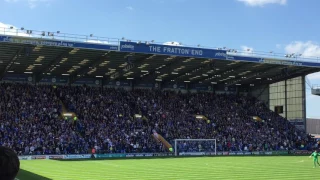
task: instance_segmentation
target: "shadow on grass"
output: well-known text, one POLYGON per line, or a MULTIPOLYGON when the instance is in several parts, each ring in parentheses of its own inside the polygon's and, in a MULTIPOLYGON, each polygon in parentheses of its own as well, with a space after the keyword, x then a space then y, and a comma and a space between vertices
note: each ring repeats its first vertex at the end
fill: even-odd
POLYGON ((52 179, 44 177, 28 171, 21 169, 20 170, 17 177, 16 176, 16 180, 52 180, 52 179))

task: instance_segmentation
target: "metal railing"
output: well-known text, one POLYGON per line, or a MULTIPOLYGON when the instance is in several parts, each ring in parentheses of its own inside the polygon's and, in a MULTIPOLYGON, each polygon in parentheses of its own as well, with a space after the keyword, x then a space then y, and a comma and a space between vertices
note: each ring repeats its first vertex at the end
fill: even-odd
POLYGON ((318 84, 314 85, 313 84, 312 89, 320 89, 320 85, 316 85, 318 84))
POLYGON ((17 36, 23 37, 38 38, 52 40, 59 40, 75 42, 95 43, 96 44, 105 44, 118 45, 119 43, 119 39, 115 38, 99 37, 91 35, 80 35, 74 34, 62 33, 58 31, 55 32, 51 31, 47 31, 27 30, 23 29, 5 28, 1 28, 0 26, 0 35, 17 36))
POLYGON ((276 53, 271 51, 269 52, 262 51, 242 50, 227 48, 209 47, 197 45, 198 46, 191 45, 187 45, 179 43, 168 43, 150 41, 130 40, 122 38, 121 40, 118 38, 99 37, 92 34, 90 35, 82 35, 74 34, 62 33, 58 31, 54 32, 55 31, 47 31, 27 30, 23 28, 19 29, 12 27, 8 28, 4 27, 0 27, 0 35, 19 36, 23 37, 38 38, 52 40, 60 40, 76 42, 81 42, 99 44, 104 44, 119 45, 120 41, 141 42, 146 42, 154 44, 163 44, 175 46, 179 46, 196 48, 219 49, 226 50, 230 52, 227 54, 234 55, 250 56, 254 57, 269 58, 278 60, 289 61, 298 61, 313 62, 320 63, 320 57, 310 57, 302 56, 298 54, 292 54, 288 55, 281 53, 276 53))

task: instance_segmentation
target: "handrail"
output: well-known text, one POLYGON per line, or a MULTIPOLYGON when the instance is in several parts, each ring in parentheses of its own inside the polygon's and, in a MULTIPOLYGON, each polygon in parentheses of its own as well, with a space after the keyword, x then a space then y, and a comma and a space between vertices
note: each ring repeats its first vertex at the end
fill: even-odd
MULTIPOLYGON (((77 42, 82 42, 99 44, 103 44, 120 45, 120 39, 118 38, 99 37, 92 34, 90 35, 82 35, 65 33, 49 31, 27 30, 23 28, 19 29, 12 27, 8 28, 4 27, 0 27, 0 35, 20 36, 23 37, 38 38, 56 40, 72 41, 77 42)), ((271 52, 257 51, 253 51, 249 49, 247 51, 243 50, 225 48, 209 47, 204 46, 180 45, 172 42, 171 46, 179 46, 196 48, 219 49, 223 49, 228 50, 230 55, 237 55, 250 56, 254 57, 257 56, 263 58, 270 58, 279 60, 290 61, 302 61, 320 63, 320 57, 315 57, 303 56, 294 54, 288 55, 290 56, 280 53, 271 52)), ((153 44, 166 44, 162 42, 147 41, 153 44)), ((131 40, 131 42, 137 42, 141 40, 131 40)), ((167 41, 166 45, 171 45, 167 41)), ((126 41, 126 38, 121 40, 126 41)), ((148 42, 146 41, 140 41, 143 42, 148 42)))
POLYGON ((320 85, 316 85, 318 84, 314 85, 313 84, 312 89, 320 89, 320 85))

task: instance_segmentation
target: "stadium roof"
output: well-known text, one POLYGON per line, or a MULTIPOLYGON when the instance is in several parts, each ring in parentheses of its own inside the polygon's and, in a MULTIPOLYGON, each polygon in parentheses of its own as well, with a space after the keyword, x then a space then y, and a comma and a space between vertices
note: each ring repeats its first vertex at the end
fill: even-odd
POLYGON ((308 74, 320 71, 320 63, 293 54, 287 55, 287 59, 276 59, 277 55, 272 53, 258 54, 250 54, 225 48, 221 48, 209 49, 197 47, 187 47, 179 45, 165 45, 152 42, 145 42, 93 37, 93 35, 87 36, 78 36, 66 34, 37 31, 5 29, 2 34, 0 30, 0 53, 0 79, 9 74, 32 74, 36 75, 36 81, 40 81, 44 77, 48 75, 53 76, 69 76, 71 83, 82 77, 102 78, 106 80, 122 80, 133 79, 137 82, 154 82, 158 81, 169 82, 216 84, 236 85, 263 84, 268 84, 290 78, 308 74))

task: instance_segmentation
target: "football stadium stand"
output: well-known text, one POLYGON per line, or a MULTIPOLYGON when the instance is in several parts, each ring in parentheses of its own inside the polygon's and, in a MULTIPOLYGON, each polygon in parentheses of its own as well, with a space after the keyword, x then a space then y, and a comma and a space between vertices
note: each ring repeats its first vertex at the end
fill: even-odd
MULTIPOLYGON (((0 145, 12 148, 20 155, 61 154, 87 154, 93 147, 99 153, 109 153, 166 152, 175 139, 216 139, 217 151, 264 151, 297 149, 302 150, 313 149, 315 143, 305 131, 306 118, 305 103, 305 75, 319 71, 320 63, 291 54, 279 59, 275 53, 259 54, 249 54, 226 48, 207 49, 199 47, 190 47, 178 45, 165 45, 150 41, 146 42, 92 37, 94 36, 76 36, 54 32, 5 29, 0 37, 0 77, 2 81, 0 85, 0 145)), ((198 147, 191 144, 185 146, 183 144, 178 146, 186 151, 199 151, 198 147)))

